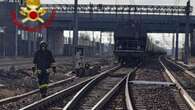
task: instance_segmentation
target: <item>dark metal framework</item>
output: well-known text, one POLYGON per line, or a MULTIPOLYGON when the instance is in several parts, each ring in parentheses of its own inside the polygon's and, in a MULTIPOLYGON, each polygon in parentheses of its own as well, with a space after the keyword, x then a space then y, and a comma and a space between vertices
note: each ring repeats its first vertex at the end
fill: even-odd
MULTIPOLYGON (((163 15, 161 14, 168 15, 182 15, 186 14, 186 6, 179 6, 157 5, 112 5, 94 4, 81 4, 79 5, 78 6, 78 13, 100 13, 117 14, 131 14, 135 13, 136 14, 150 14, 163 15)), ((42 6, 50 11, 53 9, 55 9, 57 13, 74 13, 74 4, 46 4, 42 6)), ((190 12, 192 12, 192 7, 190 7, 190 12)))

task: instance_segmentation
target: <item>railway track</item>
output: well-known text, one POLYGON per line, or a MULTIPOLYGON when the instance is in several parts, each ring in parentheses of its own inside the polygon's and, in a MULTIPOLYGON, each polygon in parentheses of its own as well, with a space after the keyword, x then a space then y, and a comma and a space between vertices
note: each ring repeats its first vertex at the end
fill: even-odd
MULTIPOLYGON (((0 105, 7 103, 13 102, 25 97, 26 97, 30 95, 35 94, 39 92, 39 89, 35 89, 35 90, 30 91, 26 93, 11 97, 5 98, 0 100, 0 105)), ((74 75, 73 77, 67 78, 67 79, 56 82, 49 84, 49 86, 47 87, 51 88, 56 86, 67 82, 72 80, 76 78, 74 75)))
MULTIPOLYGON (((34 102, 41 99, 39 92, 39 89, 34 89, 36 90, 33 90, 29 92, 22 94, 16 96, 10 97, 3 99, 0 100, 0 109, 3 110, 7 110, 9 107, 9 110, 17 110, 22 107, 34 102)), ((64 80, 62 80, 49 84, 48 94, 50 95, 64 89, 65 88, 67 88, 79 83, 80 82, 81 82, 91 77, 86 77, 80 78, 73 76, 64 80)), ((106 71, 104 70, 111 68, 107 66, 102 68, 102 71, 106 71)), ((66 74, 70 74, 72 72, 69 72, 66 74)))
POLYGON ((163 69, 161 65, 161 62, 158 62, 158 58, 153 58, 155 59, 150 59, 150 62, 146 61, 135 73, 136 74, 130 74, 127 79, 125 88, 125 92, 126 104, 128 110, 190 110, 192 109, 188 102, 184 99, 185 96, 180 92, 180 88, 178 88, 175 84, 163 69))
POLYGON ((163 61, 166 65, 168 69, 174 76, 178 81, 184 88, 189 94, 192 98, 194 101, 195 99, 195 91, 194 93, 195 89, 195 74, 192 73, 184 69, 178 65, 166 58, 164 58, 163 61))
MULTIPOLYGON (((31 63, 30 59, 26 59, 23 61, 20 59, 18 63, 15 63, 19 60, 13 61, 8 60, 7 64, 6 62, 7 60, 3 61, 5 62, 0 62, 0 73, 1 71, 0 78, 0 84, 4 85, 2 88, 6 90, 13 91, 8 95, 2 93, 2 95, 0 92, 0 99, 5 98, 9 96, 20 95, 18 94, 24 93, 31 90, 36 88, 36 78, 32 78, 32 61, 31 63), (20 65, 20 63, 21 62, 25 65, 20 65), (2 65, 6 67, 7 68, 2 67, 2 65), (29 80, 29 84, 28 82, 29 80)), ((67 65, 63 58, 56 58, 57 66, 56 64, 58 74, 55 75, 55 77, 49 77, 51 78, 51 82, 62 80, 66 77, 66 78, 71 76, 68 76, 68 74, 63 74, 71 70, 72 67, 69 65, 67 65)), ((92 66, 98 64, 102 65, 104 66, 109 64, 105 64, 102 60, 101 62, 98 58, 93 60, 96 60, 92 62, 92 59, 88 60, 91 65, 92 66), (96 61, 97 60, 99 61, 96 61)), ((53 76, 53 74, 50 75, 53 76)))
MULTIPOLYGON (((76 92, 82 87, 90 81, 97 77, 98 76, 100 75, 98 75, 91 77, 83 81, 78 81, 81 83, 78 83, 67 88, 63 89, 60 91, 54 93, 43 99, 39 100, 36 101, 23 107, 22 106, 20 110, 46 110, 45 106, 46 107, 50 107, 46 109, 50 109, 51 107, 49 106, 52 106, 52 103, 57 102, 60 100, 62 100, 64 97, 67 101, 70 97, 68 97, 72 95, 76 92)), ((101 75, 103 74, 107 74, 109 72, 114 70, 118 68, 118 67, 118 66, 111 69, 105 71, 100 74, 101 75)))
MULTIPOLYGON (((0 73, 1 71, 0 78, 0 84, 2 84, 5 86, 1 87, 2 91, 0 91, 0 100, 4 98, 5 98, 17 95, 23 94, 36 88, 37 86, 36 82, 36 78, 32 78, 31 67, 32 69, 32 59, 27 58, 23 59, 11 59, 7 60, 0 59, 3 62, 0 62, 0 73)), ((64 63, 64 58, 58 58, 56 59, 57 65, 57 72, 60 73, 55 76, 56 77, 51 77, 51 80, 52 82, 62 80, 65 78, 68 78, 72 76, 67 76, 63 73, 65 73, 71 69, 71 68, 65 61, 64 63)))
POLYGON ((195 93, 192 91, 195 91, 195 82, 194 84, 195 79, 192 74, 194 74, 184 69, 178 65, 164 57, 162 58, 162 62, 165 68, 166 67, 168 68, 164 69, 168 72, 170 77, 171 77, 172 81, 176 83, 177 87, 180 89, 180 93, 184 95, 184 97, 188 103, 191 107, 191 108, 195 109, 195 100, 194 102, 195 97, 195 93))
POLYGON ((131 70, 128 68, 122 68, 120 69, 115 71, 108 74, 104 74, 104 75, 98 77, 90 82, 78 92, 77 93, 73 98, 73 99, 66 104, 64 108, 64 110, 101 110, 107 102, 112 96, 122 85, 123 82, 124 84, 127 75, 131 70))
MULTIPOLYGON (((43 99, 36 101, 25 106, 19 106, 20 110, 120 110, 143 110, 141 109, 148 110, 194 110, 195 108, 194 103, 190 96, 186 90, 177 80, 174 75, 172 75, 165 66, 165 63, 159 58, 154 58, 147 61, 142 65, 137 68, 123 68, 115 67, 100 74, 81 81, 77 81, 80 82, 69 86, 64 89, 60 88, 59 91, 54 90, 49 96, 43 99)), ((17 110, 15 109, 8 109, 11 110, 17 110)))
POLYGON ((125 89, 125 85, 129 83, 128 82, 129 75, 134 74, 137 70, 139 66, 139 65, 137 66, 130 72, 129 73, 126 77, 126 78, 123 85, 119 88, 117 90, 115 94, 113 94, 109 101, 108 100, 104 107, 103 108, 102 106, 103 110, 129 110, 126 105, 126 97, 125 92, 126 94, 125 89))
POLYGON ((107 102, 103 108, 103 110, 126 110, 125 96, 124 92, 125 94, 124 90, 124 86, 121 87, 121 88, 117 90, 117 92, 112 96, 114 97, 110 97, 112 98, 108 101, 108 104, 107 102))

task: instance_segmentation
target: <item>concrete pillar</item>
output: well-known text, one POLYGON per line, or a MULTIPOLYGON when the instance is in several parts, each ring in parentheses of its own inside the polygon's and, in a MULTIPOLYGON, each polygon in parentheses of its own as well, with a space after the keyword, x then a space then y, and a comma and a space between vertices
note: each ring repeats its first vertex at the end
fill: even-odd
POLYGON ((68 44, 69 44, 68 47, 68 54, 66 55, 71 56, 73 52, 72 51, 72 44, 71 31, 69 31, 68 44))
POLYGON ((179 43, 179 33, 177 31, 176 36, 176 41, 175 54, 175 60, 178 60, 178 55, 179 43))
POLYGON ((48 32, 48 37, 47 35, 48 40, 47 38, 48 44, 48 48, 52 51, 54 55, 59 55, 57 56, 62 55, 63 55, 64 47, 64 41, 63 30, 53 29, 49 29, 48 32))
POLYGON ((32 47, 31 43, 32 33, 28 32, 27 31, 28 35, 28 39, 27 37, 28 41, 28 56, 29 56, 33 55, 31 54, 32 50, 30 49, 32 48, 31 45, 32 47))
POLYGON ((189 44, 189 33, 186 33, 185 40, 185 47, 184 52, 185 50, 184 55, 184 63, 187 64, 189 63, 189 53, 190 49, 189 44))
POLYGON ((18 29, 16 28, 15 41, 15 57, 19 56, 18 55, 18 29))
MULTIPOLYGON (((28 48, 28 36, 29 38, 28 33, 27 31, 24 31, 24 36, 23 36, 27 43, 26 48, 27 50, 28 48)), ((26 47, 23 47, 22 50, 23 51, 26 57, 27 55, 28 57, 29 51, 30 50, 28 50, 24 52, 24 49, 26 47)))
POLYGON ((174 58, 175 54, 175 50, 174 52, 175 48, 175 35, 173 33, 172 42, 172 55, 174 58))
POLYGON ((42 32, 42 36, 44 41, 47 41, 47 29, 43 29, 42 32))
POLYGON ((102 32, 100 32, 100 43, 99 44, 100 48, 99 46, 100 50, 99 48, 100 52, 99 51, 100 55, 101 57, 102 55, 102 49, 103 51, 102 44, 102 32))
POLYGON ((78 22, 79 24, 78 19, 78 14, 77 10, 78 6, 78 0, 74 0, 74 19, 73 24, 74 22, 73 31, 73 63, 76 67, 76 50, 77 52, 76 48, 78 47, 78 38, 79 40, 78 33, 79 35, 78 30, 79 32, 78 26, 78 22))
POLYGON ((189 54, 190 56, 189 52, 190 50, 189 43, 189 39, 190 35, 189 37, 190 29, 190 15, 189 17, 190 13, 190 0, 188 0, 186 10, 186 28, 185 32, 186 30, 185 35, 185 46, 184 59, 184 63, 187 64, 189 63, 189 54))
POLYGON ((187 20, 186 23, 186 27, 185 40, 184 53, 184 63, 187 64, 189 63, 189 53, 190 49, 189 44, 189 36, 190 38, 189 34, 190 30, 189 32, 189 16, 187 16, 186 19, 187 20))
POLYGON ((194 56, 195 56, 195 29, 191 34, 191 55, 194 56))
POLYGON ((37 49, 37 38, 39 33, 35 32, 34 34, 33 32, 33 53, 35 53, 37 49))
POLYGON ((95 42, 95 35, 93 30, 93 39, 92 43, 94 44, 92 44, 93 54, 91 55, 95 56, 96 52, 95 49, 96 51, 95 45, 96 47, 95 42))
POLYGON ((16 36, 15 38, 16 34, 16 29, 14 28, 8 28, 3 36, 4 36, 4 48, 5 46, 4 50, 5 49, 4 53, 5 51, 5 56, 15 56, 15 52, 16 48, 15 45, 16 47, 16 36))

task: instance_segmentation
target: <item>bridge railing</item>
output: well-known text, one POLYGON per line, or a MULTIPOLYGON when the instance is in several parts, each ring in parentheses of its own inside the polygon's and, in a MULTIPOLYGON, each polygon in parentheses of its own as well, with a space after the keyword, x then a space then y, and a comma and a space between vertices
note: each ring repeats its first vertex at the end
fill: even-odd
MULTIPOLYGON (((186 6, 171 6, 151 5, 112 5, 94 4, 82 4, 78 5, 78 13, 96 13, 119 14, 156 14, 163 15, 161 14, 174 15, 182 15, 186 14, 186 6)), ((74 5, 72 4, 50 4, 46 5, 46 4, 42 6, 47 9, 50 13, 53 9, 54 10, 58 13, 74 13, 74 5)), ((191 13, 192 11, 192 6, 191 8, 191 13)))

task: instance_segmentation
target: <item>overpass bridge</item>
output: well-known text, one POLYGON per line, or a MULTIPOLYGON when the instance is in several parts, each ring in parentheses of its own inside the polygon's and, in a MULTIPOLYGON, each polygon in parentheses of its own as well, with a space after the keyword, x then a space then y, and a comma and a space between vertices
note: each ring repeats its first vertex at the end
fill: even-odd
MULTIPOLYGON (((125 36, 129 37, 131 36, 129 32, 130 30, 133 31, 132 26, 136 25, 140 25, 143 29, 145 34, 148 33, 176 33, 176 41, 177 47, 176 51, 178 51, 178 41, 179 33, 186 33, 186 35, 191 34, 191 45, 192 49, 195 49, 194 42, 195 40, 193 36, 193 32, 195 27, 195 16, 188 16, 192 11, 192 7, 188 6, 170 6, 138 5, 112 5, 92 4, 86 5, 82 4, 77 6, 78 18, 78 26, 79 30, 104 31, 111 31, 115 33, 115 37, 125 36)), ((48 31, 54 31, 54 28, 56 29, 55 31, 60 31, 60 29, 65 30, 73 30, 75 24, 74 23, 75 17, 74 15, 75 9, 74 5, 55 4, 57 5, 44 5, 42 6, 52 13, 52 9, 56 11, 57 15, 54 22, 52 26, 48 31)), ((48 34, 48 36, 53 36, 52 34, 48 34)), ((192 51, 193 55, 195 53, 192 51)), ((190 44, 186 44, 186 46, 188 45, 190 44)), ((49 32, 54 33, 56 32, 49 32)), ((188 48, 190 47, 185 47, 188 48)))
MULTIPOLYGON (((79 30, 83 30, 100 31, 113 31, 117 30, 119 25, 121 26, 122 25, 125 27, 131 27, 131 25, 136 23, 138 22, 142 23, 144 28, 147 33, 176 33, 177 30, 180 33, 185 33, 186 16, 170 15, 141 15, 137 14, 131 15, 127 15, 117 14, 119 15, 111 14, 94 14, 92 15, 88 13, 88 14, 85 13, 84 15, 83 13, 78 15, 79 22, 78 27, 79 25, 79 30)), ((74 14, 72 14, 68 13, 70 14, 57 15, 53 24, 51 27, 52 28, 61 28, 67 30, 72 30, 74 25, 74 14)), ((195 16, 190 16, 190 32, 192 32, 195 27, 195 16)))
MULTIPOLYGON (((142 23, 147 32, 164 33, 176 33, 177 26, 180 33, 185 33, 186 15, 186 6, 169 6, 141 5, 118 5, 88 4, 90 5, 84 4, 80 4, 82 5, 78 5, 77 11, 78 11, 79 26, 79 30, 84 30, 113 31, 117 29, 117 25, 122 24, 125 26, 130 26, 136 22, 138 22, 142 23)), ((74 5, 72 4, 56 4, 54 5, 43 5, 44 8, 48 10, 48 12, 52 12, 52 10, 55 10, 57 14, 56 15, 54 23, 51 27, 58 28, 63 28, 68 30, 73 28, 74 22, 74 5)), ((192 31, 195 26, 195 16, 190 16, 189 20, 188 20, 190 24, 190 31, 192 31)), ((192 8, 191 6, 189 11, 190 13, 192 12, 192 8)), ((45 17, 46 20, 49 15, 49 14, 45 17)))
MULTIPOLYGON (((176 33, 177 37, 179 33, 190 33, 192 37, 192 44, 191 48, 195 48, 195 44, 193 44, 195 41, 194 35, 192 34, 195 27, 195 16, 186 17, 186 14, 190 14, 192 11, 192 7, 182 6, 170 6, 138 5, 112 5, 92 4, 86 5, 82 4, 77 6, 78 16, 78 26, 79 30, 98 31, 111 31, 115 33, 115 37, 119 37, 116 35, 125 34, 128 38, 128 33, 131 28, 136 25, 141 25, 144 30, 144 33, 176 33)), ((53 50, 58 50, 56 53, 61 55, 63 46, 63 30, 73 30, 75 17, 74 14, 75 10, 75 6, 71 4, 67 5, 68 4, 57 4, 55 5, 43 5, 44 8, 48 9, 48 13, 55 9, 56 15, 55 20, 50 28, 41 32, 42 36, 49 42, 50 46, 53 50), (51 43, 55 40, 55 43, 51 43)), ((18 3, 1 3, 1 7, 4 11, 8 12, 15 9, 18 9, 18 3), (9 9, 6 7, 10 7, 9 9)), ((7 30, 12 30, 14 33, 13 25, 9 23, 4 24, 9 26, 7 27, 13 26, 7 30)), ((4 13, 3 15, 5 19, 10 17, 9 13, 4 13)), ((50 12, 45 16, 45 19, 49 18, 50 12)), ((15 42, 13 37, 12 39, 14 43, 15 42)), ((17 49, 14 50, 17 51, 17 49)))
MULTIPOLYGON (((184 15, 186 12, 186 6, 178 6, 160 5, 115 5, 97 4, 79 4, 77 7, 78 14, 79 13, 89 13, 93 14, 95 13, 112 14, 137 14, 135 13, 144 14, 156 14, 165 15, 169 14, 174 15, 184 15)), ((59 14, 70 13, 74 13, 75 9, 75 5, 73 4, 43 4, 42 7, 46 9, 50 12, 53 10, 54 10, 59 14)), ((190 10, 189 8, 190 14, 194 8, 190 6, 190 10)))

